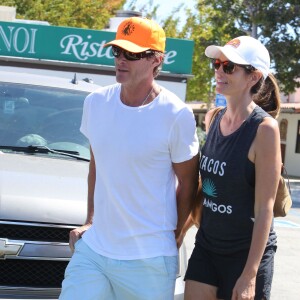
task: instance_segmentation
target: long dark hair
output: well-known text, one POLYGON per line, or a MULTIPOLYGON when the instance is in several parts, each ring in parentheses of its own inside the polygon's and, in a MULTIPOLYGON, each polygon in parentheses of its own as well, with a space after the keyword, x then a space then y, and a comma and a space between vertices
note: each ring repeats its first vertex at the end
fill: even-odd
POLYGON ((270 73, 268 77, 265 80, 262 76, 260 79, 251 89, 250 92, 252 94, 253 100, 254 102, 268 113, 274 118, 276 119, 278 117, 280 110, 280 94, 279 87, 277 83, 277 81, 273 74, 270 73))

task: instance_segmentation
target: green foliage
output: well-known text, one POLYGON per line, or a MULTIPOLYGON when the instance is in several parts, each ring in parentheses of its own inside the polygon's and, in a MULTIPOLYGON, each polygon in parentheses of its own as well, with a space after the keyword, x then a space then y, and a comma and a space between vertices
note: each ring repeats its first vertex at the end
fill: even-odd
MULTIPOLYGON (((208 102, 214 99, 214 74, 210 67, 210 61, 204 54, 205 48, 212 44, 224 45, 228 40, 241 35, 250 35, 261 40, 270 51, 272 62, 272 67, 276 76, 280 83, 283 91, 287 93, 293 92, 300 84, 299 80, 300 74, 300 7, 299 0, 288 1, 278 0, 235 0, 231 1, 225 0, 195 0, 195 10, 185 9, 185 18, 183 26, 179 28, 179 11, 183 10, 184 1, 170 12, 170 15, 159 21, 166 33, 167 37, 186 39, 191 39, 195 42, 192 71, 195 76, 188 81, 187 100, 200 100, 208 102)), ((156 19, 159 12, 159 5, 153 5, 153 0, 145 1, 142 5, 136 0, 13 0, 2 0, 1 5, 15 6, 17 10, 17 18, 47 21, 52 25, 97 29, 104 29, 109 22, 109 18, 115 15, 116 10, 121 9, 124 4, 128 9, 142 12, 143 16, 156 19)))
POLYGON ((126 0, 112 0, 108 1, 102 0, 2 0, 0 5, 15 6, 17 11, 17 18, 22 19, 48 21, 51 25, 76 27, 94 29, 101 29, 105 28, 109 21, 110 17, 114 16, 116 10, 121 9, 126 0))
MULTIPOLYGON (((299 76, 300 78, 300 5, 299 1, 281 1, 272 1, 266 9, 267 17, 261 26, 261 37, 268 42, 266 42, 266 47, 270 50, 276 72, 276 76, 286 93, 294 91, 295 87, 300 87, 299 76)), ((263 19, 262 14, 260 19, 263 19)))
POLYGON ((129 10, 141 12, 143 16, 144 17, 153 19, 157 19, 157 11, 159 7, 159 5, 155 5, 153 4, 153 0, 145 1, 144 0, 144 4, 136 3, 139 1, 137 0, 129 0, 127 1, 126 2, 126 10, 129 10))
MULTIPOLYGON (((272 63, 272 69, 281 85, 281 90, 287 93, 294 92, 296 88, 300 86, 299 78, 300 76, 300 23, 300 6, 299 1, 267 0, 235 0, 231 1, 225 0, 195 0, 195 9, 191 10, 185 10, 185 23, 182 28, 179 28, 179 17, 175 14, 182 8, 180 6, 159 22, 163 27, 168 37, 192 39, 195 43, 193 59, 193 73, 194 77, 188 81, 187 100, 200 100, 208 102, 213 100, 214 96, 214 74, 210 67, 210 63, 208 59, 204 54, 205 48, 212 44, 223 45, 232 38, 242 35, 248 35, 257 38, 263 42, 270 52, 272 63)), ((159 10, 159 6, 152 10, 152 1, 149 1, 149 6, 147 6, 148 16, 155 19, 156 15, 159 10)))
POLYGON ((268 49, 270 53, 272 64, 272 69, 281 86, 281 90, 286 93, 294 92, 296 88, 300 86, 299 78, 300 76, 300 16, 300 6, 299 1, 265 0, 236 0, 232 1, 222 0, 198 0, 198 11, 200 11, 199 7, 203 5, 212 8, 210 15, 210 26, 212 26, 213 38, 212 42, 223 46, 225 42, 239 35, 249 35, 259 39, 268 49))
POLYGON ((164 28, 168 33, 177 32, 177 34, 171 37, 193 39, 195 44, 194 50, 192 70, 194 77, 188 81, 187 101, 198 100, 209 102, 214 100, 214 92, 213 81, 214 73, 210 66, 210 60, 205 56, 204 51, 207 46, 224 40, 224 41, 228 40, 232 31, 237 31, 235 27, 231 25, 230 21, 223 19, 221 11, 215 10, 212 6, 207 4, 203 0, 199 0, 195 8, 196 13, 194 13, 188 9, 185 11, 186 21, 181 30, 179 32, 176 27, 178 23, 167 22, 168 18, 164 22, 164 28))
POLYGON ((199 143, 200 151, 204 145, 206 140, 206 135, 207 137, 206 133, 201 127, 197 126, 196 131, 197 131, 197 135, 199 140, 199 143))

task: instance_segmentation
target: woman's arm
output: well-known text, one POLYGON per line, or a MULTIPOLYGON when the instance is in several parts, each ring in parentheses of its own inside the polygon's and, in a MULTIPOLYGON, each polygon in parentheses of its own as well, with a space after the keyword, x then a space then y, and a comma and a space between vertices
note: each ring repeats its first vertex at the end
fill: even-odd
POLYGON ((273 210, 274 202, 280 176, 281 168, 280 137, 277 121, 271 118, 265 118, 258 128, 257 134, 249 153, 249 159, 255 163, 255 204, 254 211, 255 215, 254 226, 251 245, 247 261, 241 276, 238 280, 233 291, 233 299, 240 299, 242 292, 250 298, 255 292, 255 282, 258 269, 266 246, 273 217, 273 210))

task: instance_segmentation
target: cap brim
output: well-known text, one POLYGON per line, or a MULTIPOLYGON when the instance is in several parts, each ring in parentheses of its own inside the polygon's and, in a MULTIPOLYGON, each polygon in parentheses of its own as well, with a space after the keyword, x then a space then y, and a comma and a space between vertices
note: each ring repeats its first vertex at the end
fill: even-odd
POLYGON ((223 54, 229 60, 237 64, 248 65, 249 65, 249 63, 239 56, 236 51, 232 47, 226 46, 223 47, 211 45, 212 46, 208 46, 205 51, 205 55, 210 58, 216 58, 214 59, 221 58, 219 57, 223 54))
POLYGON ((149 47, 142 47, 135 44, 129 41, 125 40, 117 39, 119 40, 114 40, 110 42, 109 42, 104 45, 105 47, 114 45, 126 50, 134 53, 138 53, 143 52, 150 49, 149 47))

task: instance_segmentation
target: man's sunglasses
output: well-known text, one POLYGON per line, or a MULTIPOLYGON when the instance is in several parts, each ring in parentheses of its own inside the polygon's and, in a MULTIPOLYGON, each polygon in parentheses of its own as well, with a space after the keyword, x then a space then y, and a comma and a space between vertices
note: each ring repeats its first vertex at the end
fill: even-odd
POLYGON ((222 62, 218 59, 213 59, 212 62, 212 64, 215 70, 218 70, 221 66, 222 65, 224 73, 229 74, 233 74, 236 66, 239 66, 247 70, 248 71, 252 71, 256 69, 253 66, 249 65, 242 65, 234 63, 230 61, 226 61, 222 62))
POLYGON ((154 51, 150 50, 145 51, 140 53, 136 53, 130 52, 121 48, 116 46, 112 46, 112 52, 113 56, 117 58, 120 57, 121 53, 123 53, 124 57, 128 60, 130 61, 134 61, 139 60, 143 58, 152 56, 154 53, 154 51))

